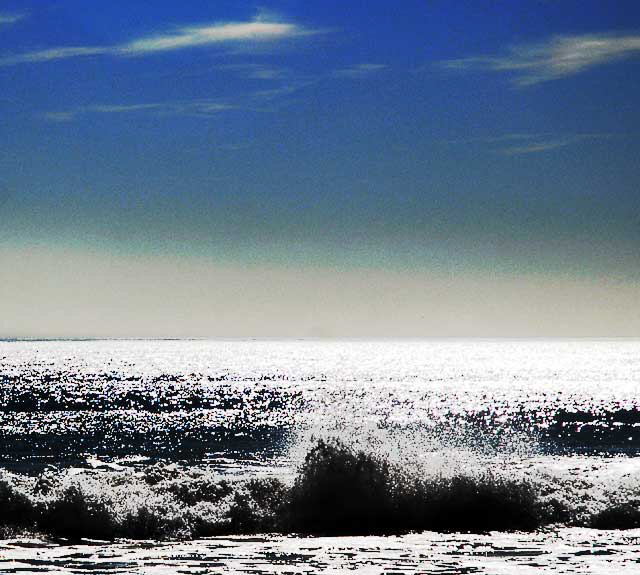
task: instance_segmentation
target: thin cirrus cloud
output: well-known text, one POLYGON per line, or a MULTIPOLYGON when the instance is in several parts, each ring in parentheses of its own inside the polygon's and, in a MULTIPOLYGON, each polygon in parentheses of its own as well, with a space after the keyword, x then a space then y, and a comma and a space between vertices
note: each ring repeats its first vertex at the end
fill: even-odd
POLYGON ((25 14, 17 13, 0 13, 0 25, 6 25, 13 24, 25 18, 25 14))
POLYGON ((509 146, 499 149, 500 153, 509 156, 524 155, 541 153, 565 147, 585 139, 583 136, 571 136, 571 137, 536 140, 530 141, 522 144, 509 146))
POLYGON ((268 40, 279 39, 301 34, 301 30, 294 24, 282 22, 274 22, 254 21, 243 23, 228 23, 210 26, 203 26, 182 28, 176 34, 161 35, 144 38, 116 47, 117 52, 123 54, 139 55, 156 52, 167 51, 211 44, 227 42, 268 40))
POLYGON ((633 136, 632 134, 600 133, 583 133, 560 136, 538 135, 520 135, 511 139, 514 144, 500 148, 499 152, 505 155, 511 156, 533 154, 546 152, 590 141, 593 142, 633 136))
POLYGON ((374 63, 363 63, 353 66, 340 69, 334 71, 333 75, 337 77, 351 78, 356 79, 368 77, 387 68, 387 65, 374 63))
MULTIPOLYGON (((96 104, 80 106, 68 110, 50 111, 42 116, 50 122, 68 122, 76 119, 80 116, 91 114, 147 113, 159 116, 189 116, 212 117, 225 110, 236 109, 242 105, 233 105, 209 99, 200 99, 187 101, 138 103, 124 104, 96 104)), ((237 72, 248 78, 264 80, 278 80, 290 76, 290 80, 272 88, 253 91, 243 103, 250 107, 257 101, 266 101, 291 95, 324 79, 329 79, 338 77, 365 78, 388 67, 381 64, 362 64, 331 72, 323 76, 296 77, 290 70, 268 68, 252 63, 240 63, 219 67, 237 72)))
POLYGON ((441 62, 446 68, 461 70, 486 70, 498 72, 509 72, 514 74, 514 85, 521 87, 529 86, 578 74, 594 67, 640 54, 640 35, 589 34, 585 35, 557 36, 541 43, 512 46, 506 54, 495 56, 477 56, 441 62))
MULTIPOLYGON (((356 80, 369 78, 380 72, 389 69, 386 64, 363 63, 344 68, 337 69, 323 74, 308 76, 296 76, 289 74, 289 80, 278 87, 256 91, 252 94, 254 99, 271 100, 282 97, 289 96, 303 89, 323 81, 345 78, 356 80)), ((253 78, 272 79, 272 77, 265 75, 262 76, 254 75, 253 78)))
POLYGON ((449 141, 450 144, 481 144, 496 153, 508 156, 516 156, 543 153, 588 141, 594 141, 615 138, 623 135, 608 133, 588 133, 559 135, 545 134, 513 133, 496 136, 470 138, 449 141))
POLYGON ((222 111, 234 108, 233 106, 206 99, 188 101, 122 104, 99 104, 79 107, 69 110, 53 112, 49 112, 44 115, 45 119, 52 122, 66 122, 71 121, 82 115, 89 114, 113 114, 136 113, 149 113, 161 116, 167 116, 176 115, 202 117, 211 117, 222 111))
POLYGON ((273 41, 311 34, 314 32, 292 23, 283 22, 255 20, 247 22, 234 22, 200 26, 182 27, 171 33, 144 37, 125 43, 108 46, 76 46, 56 47, 7 56, 0 58, 0 65, 7 66, 28 63, 33 63, 87 56, 106 55, 121 57, 129 56, 134 57, 209 45, 231 43, 273 41))
POLYGON ((245 63, 224 64, 218 67, 219 69, 233 72, 237 75, 244 78, 256 80, 278 80, 286 78, 291 75, 291 71, 285 68, 281 68, 252 63, 245 63))

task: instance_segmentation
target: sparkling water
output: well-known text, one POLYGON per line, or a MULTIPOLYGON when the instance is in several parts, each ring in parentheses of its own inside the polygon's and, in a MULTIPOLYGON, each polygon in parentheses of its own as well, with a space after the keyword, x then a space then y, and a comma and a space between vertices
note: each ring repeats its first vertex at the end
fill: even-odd
POLYGON ((0 527, 5 538, 0 549, 0 572, 121 573, 320 572, 405 573, 607 573, 627 567, 640 570, 640 340, 621 340, 191 341, 8 341, 0 343, 0 527))

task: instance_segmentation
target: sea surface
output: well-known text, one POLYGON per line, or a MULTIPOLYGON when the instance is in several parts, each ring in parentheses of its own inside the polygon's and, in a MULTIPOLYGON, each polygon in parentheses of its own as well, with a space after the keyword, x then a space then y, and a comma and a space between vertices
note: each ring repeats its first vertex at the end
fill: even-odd
POLYGON ((640 572, 640 340, 445 340, 246 340, 0 341, 0 573, 367 573, 470 573, 503 574, 640 572))

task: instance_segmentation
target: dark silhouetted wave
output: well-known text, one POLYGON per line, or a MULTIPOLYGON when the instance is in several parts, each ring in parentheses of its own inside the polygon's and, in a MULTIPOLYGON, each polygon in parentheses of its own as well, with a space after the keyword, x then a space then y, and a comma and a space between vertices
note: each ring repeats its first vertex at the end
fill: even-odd
POLYGON ((138 469, 117 467, 110 470, 49 470, 34 476, 4 473, 0 482, 0 535, 8 536, 23 531, 44 534, 55 538, 112 540, 118 538, 145 539, 181 539, 230 534, 287 533, 336 535, 365 534, 387 534, 429 530, 450 532, 529 531, 553 524, 619 529, 640 527, 640 489, 626 487, 606 492, 593 484, 538 474, 517 475, 499 467, 478 469, 446 475, 436 470, 417 472, 378 455, 350 447, 336 440, 318 440, 310 447, 293 480, 269 476, 227 480, 205 469, 181 468, 173 464, 154 464, 138 469))

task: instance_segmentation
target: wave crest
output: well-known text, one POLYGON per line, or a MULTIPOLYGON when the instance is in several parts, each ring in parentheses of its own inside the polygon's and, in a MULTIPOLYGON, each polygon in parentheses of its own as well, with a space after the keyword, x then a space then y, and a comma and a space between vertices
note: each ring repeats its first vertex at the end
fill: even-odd
POLYGON ((289 495, 289 525, 295 531, 309 533, 340 534, 377 534, 429 530, 452 531, 525 530, 535 529, 541 523, 534 489, 529 483, 499 478, 489 473, 481 476, 464 476, 420 478, 371 454, 361 451, 355 452, 340 442, 328 442, 321 440, 310 450, 289 495))
POLYGON ((0 536, 7 537, 21 529, 69 539, 179 539, 221 535, 266 533, 270 532, 331 535, 384 534, 426 530, 480 532, 495 530, 532 530, 554 523, 611 529, 640 528, 640 489, 636 483, 605 495, 600 491, 590 499, 575 481, 563 482, 554 477, 505 475, 503 470, 490 468, 471 469, 448 474, 404 466, 362 449, 355 449, 337 440, 316 440, 308 451, 293 481, 269 476, 229 480, 202 469, 182 469, 174 465, 152 465, 142 469, 49 471, 35 477, 6 474, 0 479, 0 536))

